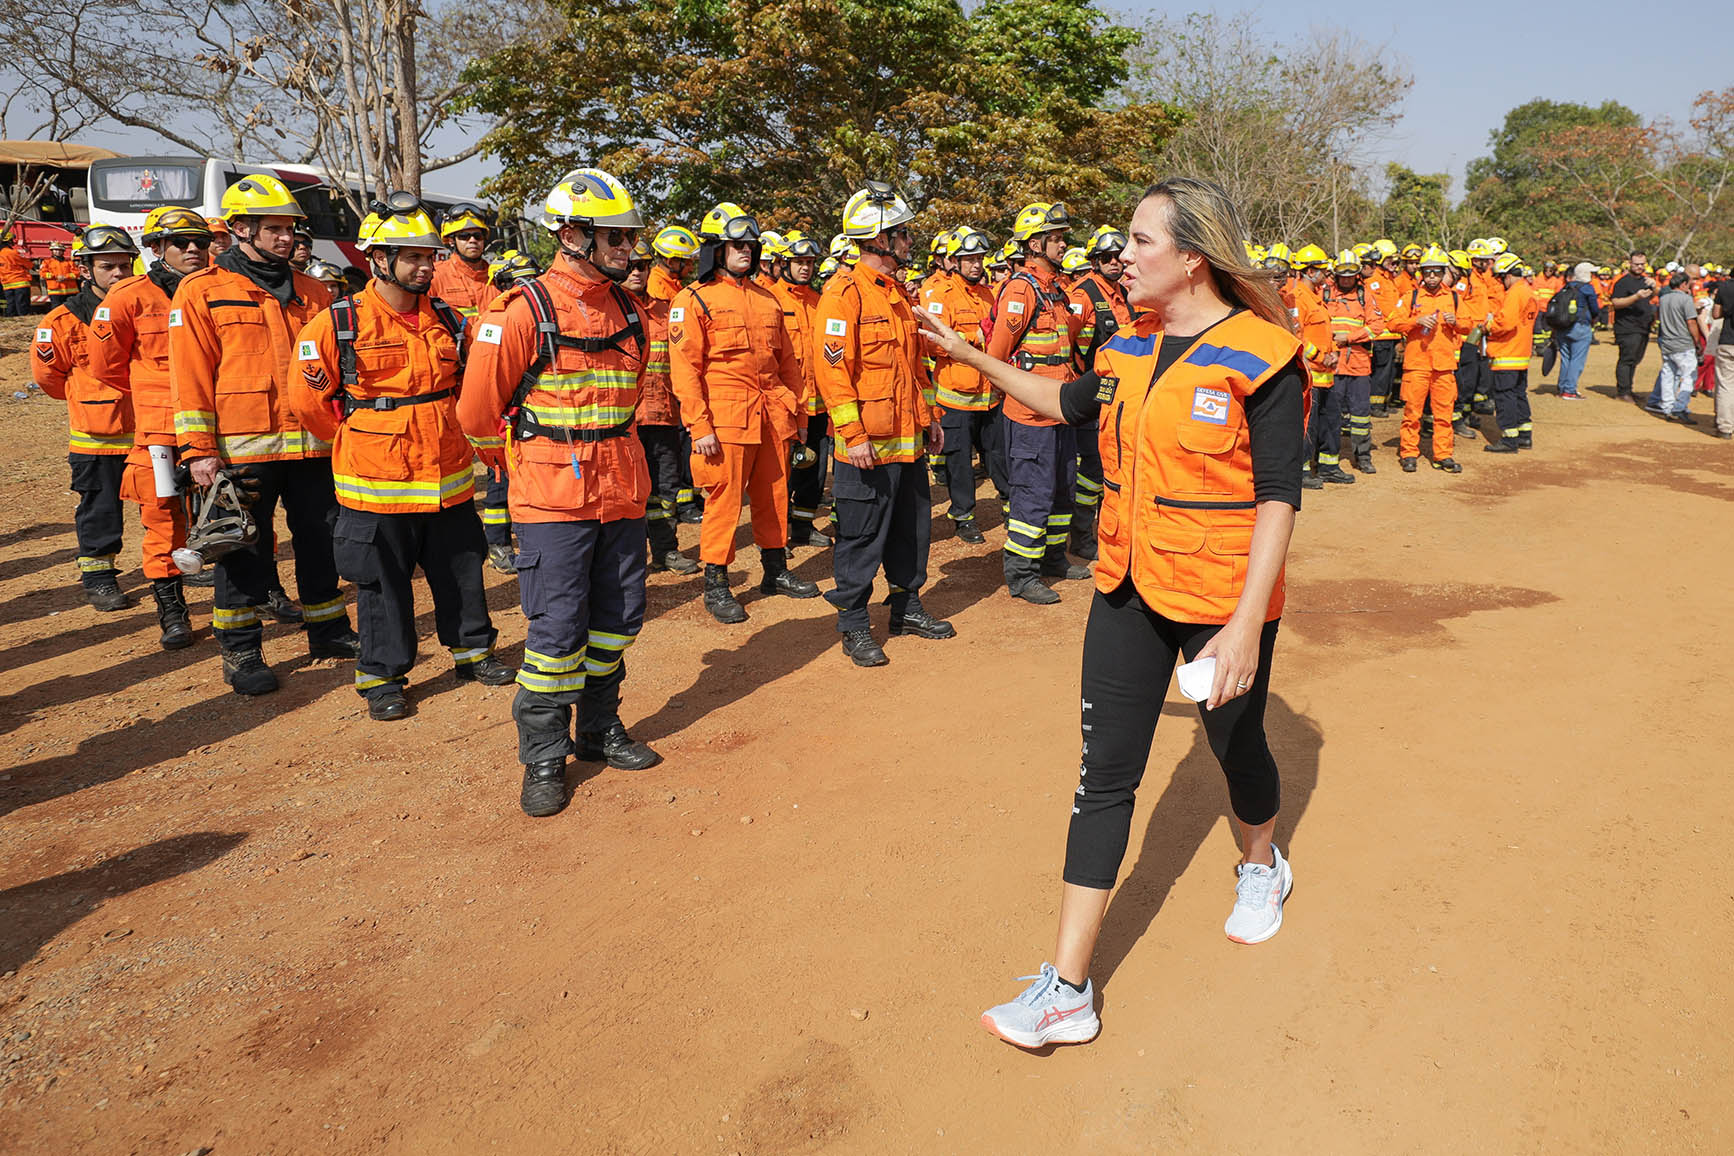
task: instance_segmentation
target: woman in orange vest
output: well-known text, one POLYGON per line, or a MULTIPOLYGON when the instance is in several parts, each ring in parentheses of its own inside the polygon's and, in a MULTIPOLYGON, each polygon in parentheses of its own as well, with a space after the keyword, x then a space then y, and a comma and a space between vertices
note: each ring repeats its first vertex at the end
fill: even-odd
POLYGON ((1018 999, 985 1012, 984 1027, 1019 1047, 1089 1041, 1100 1031, 1088 972, 1103 915, 1127 845, 1135 795, 1176 663, 1215 659, 1200 706, 1204 728, 1226 774, 1242 851, 1236 903, 1224 930, 1237 943, 1259 943, 1277 933, 1293 874, 1272 842, 1280 779, 1263 730, 1271 663, 1284 596, 1283 570, 1300 494, 1307 377, 1287 314, 1270 277, 1248 264, 1242 219, 1220 186, 1190 178, 1171 178, 1148 190, 1133 214, 1123 280, 1130 304, 1146 312, 1104 344, 1090 373, 1064 384, 984 357, 932 317, 921 317, 930 339, 948 355, 973 364, 1009 395, 1035 410, 1077 424, 1099 419, 1105 488, 1094 599, 1085 636, 1082 675, 1083 773, 1072 804, 1056 958, 1018 999))

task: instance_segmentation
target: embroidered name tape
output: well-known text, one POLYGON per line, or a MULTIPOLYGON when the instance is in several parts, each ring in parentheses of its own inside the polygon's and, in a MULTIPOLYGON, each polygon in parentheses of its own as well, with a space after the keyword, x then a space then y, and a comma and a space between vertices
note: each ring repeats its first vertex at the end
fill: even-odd
POLYGON ((497 345, 501 344, 502 330, 498 324, 488 323, 481 326, 476 337, 479 342, 497 345))
POLYGON ((825 334, 829 336, 844 336, 847 332, 847 325, 844 320, 835 318, 826 320, 825 330, 825 334))
POLYGON ((1194 393, 1191 415, 1192 420, 1220 425, 1227 425, 1230 397, 1228 391, 1207 387, 1196 387, 1194 393))

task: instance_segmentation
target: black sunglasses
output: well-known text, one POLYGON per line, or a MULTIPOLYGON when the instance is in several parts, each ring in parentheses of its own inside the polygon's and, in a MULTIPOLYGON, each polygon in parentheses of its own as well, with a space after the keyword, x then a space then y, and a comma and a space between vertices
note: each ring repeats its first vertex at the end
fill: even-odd
POLYGON ((612 246, 624 243, 636 243, 640 231, 635 228, 616 228, 612 227, 592 229, 592 235, 603 243, 612 246))
POLYGON ((205 250, 213 244, 213 238, 171 237, 165 239, 170 246, 185 249, 205 250))

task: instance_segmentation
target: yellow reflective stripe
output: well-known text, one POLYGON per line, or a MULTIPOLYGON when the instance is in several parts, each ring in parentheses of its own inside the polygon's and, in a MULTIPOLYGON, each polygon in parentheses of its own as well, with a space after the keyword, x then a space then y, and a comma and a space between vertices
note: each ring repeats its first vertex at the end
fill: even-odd
POLYGON ((550 674, 577 671, 583 662, 583 653, 579 652, 571 655, 556 657, 526 649, 524 653, 524 666, 533 666, 541 672, 550 674))
POLYGON ((370 501, 399 504, 412 503, 439 505, 446 499, 464 496, 473 492, 474 484, 473 474, 467 465, 462 472, 445 476, 438 482, 385 482, 334 473, 334 487, 339 494, 370 501))
POLYGON ((1015 542, 1008 538, 1004 545, 1005 550, 1026 558, 1039 559, 1044 555, 1045 551, 1042 545, 1030 546, 1025 546, 1015 542))
POLYGON ((506 443, 503 434, 502 436, 470 437, 469 441, 474 448, 481 449, 503 449, 506 443))
POLYGON ((1015 519, 1007 519, 1006 526, 1008 532, 1017 533, 1031 539, 1039 538, 1044 532, 1043 528, 1015 519))
POLYGON ((1068 526, 1071 524, 1073 517, 1071 513, 1058 513, 1049 515, 1046 521, 1049 528, 1057 526, 1068 526))
POLYGON ((1075 478, 1075 486, 1079 491, 1100 493, 1103 489, 1103 483, 1087 477, 1079 473, 1075 478))
POLYGON ((1334 372, 1326 370, 1312 370, 1312 382, 1315 387, 1328 387, 1334 384, 1334 372))
POLYGON ((345 617, 345 600, 340 596, 336 599, 324 602, 304 602, 303 609, 304 620, 310 623, 338 620, 345 617))
POLYGON ((106 556, 79 556, 76 560, 77 565, 81 572, 97 572, 115 569, 114 560, 114 555, 106 556))
POLYGON ((527 405, 526 407, 538 421, 551 425, 572 428, 604 428, 621 424, 631 419, 636 410, 636 406, 613 406, 593 405, 574 407, 527 405))
POLYGON ((587 644, 589 648, 622 651, 633 644, 636 639, 636 635, 617 634, 592 630, 588 636, 587 644))
POLYGON ((76 430, 70 430, 69 448, 74 451, 95 451, 100 450, 119 451, 130 451, 134 443, 134 437, 131 433, 118 435, 95 435, 76 430))
POLYGON ((488 656, 492 652, 487 648, 448 648, 456 664, 461 665, 473 664, 488 656))
POLYGON ((586 676, 604 677, 617 671, 622 666, 622 659, 616 658, 611 661, 604 662, 593 659, 586 659, 585 668, 586 676))
POLYGON ((525 667, 520 669, 515 681, 526 689, 543 693, 565 693, 581 691, 585 683, 585 675, 581 670, 575 673, 554 675, 546 674, 525 667))
POLYGON ((201 432, 216 432, 216 414, 212 411, 179 411, 174 415, 176 433, 201 432))
POLYGON ((919 440, 914 436, 901 437, 871 438, 870 441, 875 451, 880 457, 897 456, 913 456, 919 452, 919 440))
POLYGON ((508 508, 483 505, 481 512, 481 519, 485 525, 509 525, 511 520, 508 508))
POLYGON ((948 387, 940 387, 937 392, 937 403, 953 409, 988 408, 987 403, 991 391, 984 389, 978 393, 964 393, 948 387))
POLYGON ((399 679, 366 675, 358 670, 354 674, 355 690, 364 691, 400 681, 399 679))
POLYGON ((214 607, 212 611, 212 621, 214 629, 240 629, 260 625, 260 620, 256 610, 252 606, 233 609, 214 607))
POLYGON ((830 411, 834 426, 840 426, 859 422, 860 418, 859 403, 854 401, 846 401, 835 404, 830 411))
POLYGON ((219 452, 227 460, 285 454, 330 454, 332 444, 322 440, 305 431, 295 430, 270 433, 218 436, 219 452))
POLYGON ((1527 369, 1531 359, 1526 356, 1514 356, 1512 357, 1497 357, 1490 359, 1492 370, 1520 370, 1527 369))

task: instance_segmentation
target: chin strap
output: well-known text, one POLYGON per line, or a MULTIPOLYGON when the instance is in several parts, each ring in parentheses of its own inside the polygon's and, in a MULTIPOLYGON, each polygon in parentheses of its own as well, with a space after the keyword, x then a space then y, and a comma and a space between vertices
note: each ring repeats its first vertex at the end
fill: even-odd
POLYGON ((373 274, 376 279, 401 289, 416 296, 424 296, 431 290, 431 283, 427 286, 418 288, 403 282, 395 276, 394 267, 399 251, 399 246, 385 247, 386 255, 385 272, 380 272, 376 266, 373 274))

